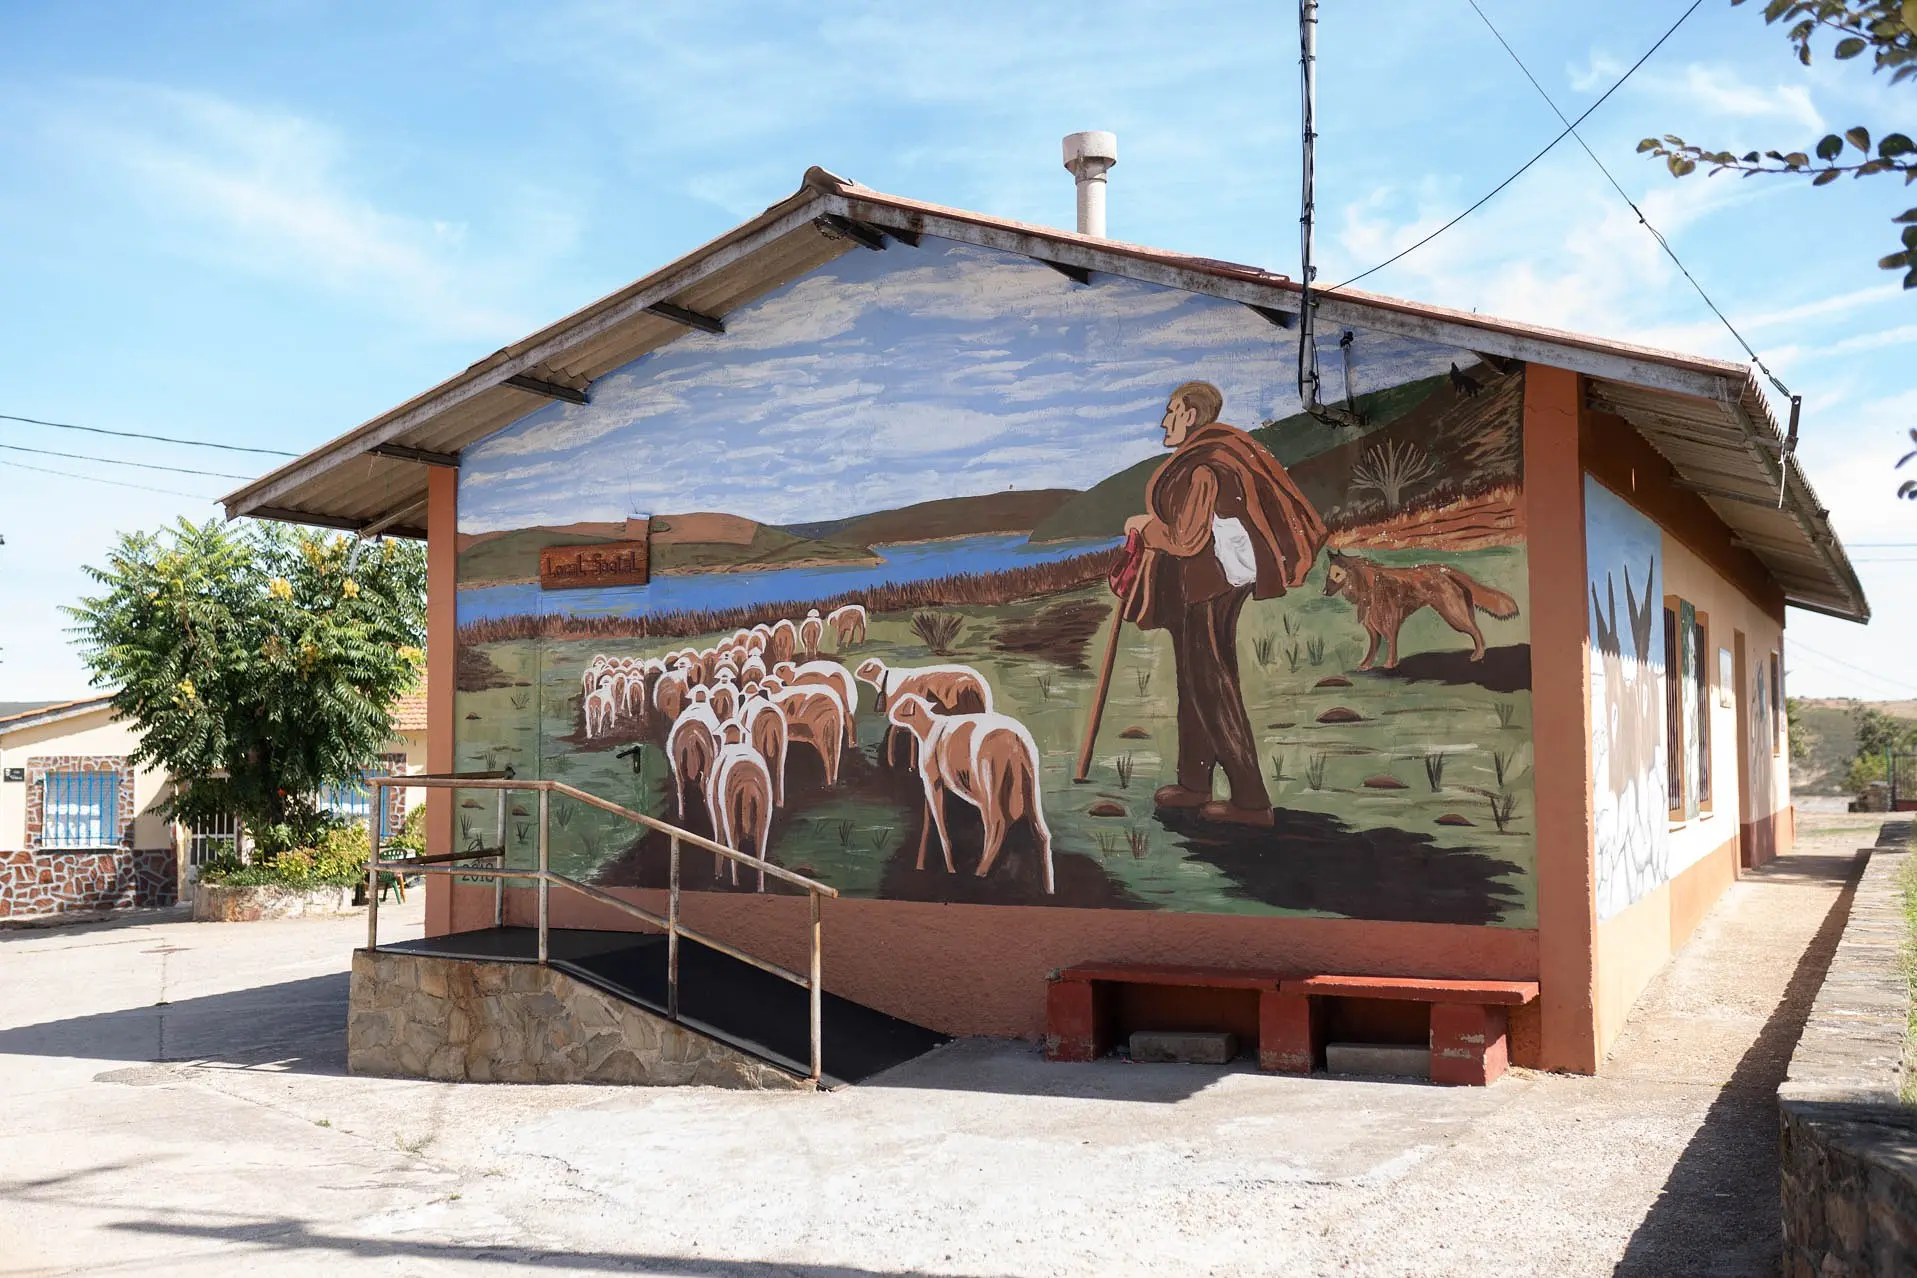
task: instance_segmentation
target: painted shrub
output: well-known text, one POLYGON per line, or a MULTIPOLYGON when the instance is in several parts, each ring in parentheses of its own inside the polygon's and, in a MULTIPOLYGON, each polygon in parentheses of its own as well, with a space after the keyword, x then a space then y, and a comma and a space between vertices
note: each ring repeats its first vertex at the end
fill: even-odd
MULTIPOLYGON (((1104 275, 1082 286, 1029 259, 932 239, 844 256, 728 316, 723 336, 693 332, 595 382, 589 406, 551 405, 464 452, 459 497, 458 765, 562 779, 821 878, 848 895, 894 899, 1534 925, 1529 659, 1521 463, 1522 368, 1387 334, 1357 330, 1343 352, 1328 342, 1328 385, 1350 386, 1357 426, 1301 414, 1292 386, 1297 337, 1238 304, 1104 275), (542 549, 648 541, 649 583, 541 589, 542 549)), ((662 841, 586 809, 555 814, 555 867, 609 885, 656 885, 666 873, 662 841)), ((491 842, 493 809, 475 797, 460 809, 465 840, 491 842)), ((713 877, 689 859, 687 884, 753 892, 756 875, 713 877)), ((518 812, 505 834, 516 858, 531 856, 532 821, 518 812)))
POLYGON ((1662 534, 1657 524, 1587 475, 1585 479, 1586 547, 1589 599, 1590 680, 1597 915, 1608 919, 1667 880, 1671 874, 1668 831, 1669 790, 1663 609, 1662 534))

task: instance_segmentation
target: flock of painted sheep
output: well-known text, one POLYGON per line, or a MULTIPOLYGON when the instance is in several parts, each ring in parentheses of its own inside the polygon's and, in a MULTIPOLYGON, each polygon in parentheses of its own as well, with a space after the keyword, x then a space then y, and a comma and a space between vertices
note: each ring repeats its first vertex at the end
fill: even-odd
POLYGON ((1022 722, 993 710, 991 687, 977 669, 953 663, 902 669, 870 657, 849 670, 842 655, 866 638, 866 610, 850 603, 822 617, 816 608, 798 622, 787 619, 743 629, 703 650, 689 647, 651 658, 594 655, 580 678, 586 738, 608 735, 625 722, 663 725, 679 821, 686 822, 694 802, 704 805, 716 841, 765 861, 775 809, 785 806, 788 750, 798 744, 817 753, 827 787, 838 782, 842 751, 854 747, 859 682, 870 686, 887 724, 883 761, 897 765, 901 746, 921 779, 928 818, 921 831, 917 867, 924 869, 930 828, 937 827, 947 872, 956 872, 944 801, 950 792, 979 811, 985 833, 977 876, 989 872, 1013 823, 1029 821, 1048 894, 1054 890, 1050 833, 1042 813, 1037 745, 1022 722), (820 659, 826 632, 832 632, 840 660, 820 659))

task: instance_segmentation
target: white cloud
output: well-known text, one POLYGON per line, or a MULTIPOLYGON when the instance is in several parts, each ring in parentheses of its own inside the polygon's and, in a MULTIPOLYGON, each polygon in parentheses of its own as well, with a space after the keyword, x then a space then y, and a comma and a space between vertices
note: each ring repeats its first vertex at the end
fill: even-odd
POLYGON ((294 112, 242 103, 212 94, 134 84, 95 84, 78 93, 47 120, 50 132, 147 206, 155 227, 169 227, 179 251, 248 271, 370 301, 422 323, 439 336, 503 341, 533 326, 529 318, 487 296, 509 291, 544 259, 571 245, 575 230, 571 217, 547 202, 533 211, 523 239, 496 252, 478 250, 465 220, 392 212, 359 190, 351 173, 358 157, 339 132, 294 112))

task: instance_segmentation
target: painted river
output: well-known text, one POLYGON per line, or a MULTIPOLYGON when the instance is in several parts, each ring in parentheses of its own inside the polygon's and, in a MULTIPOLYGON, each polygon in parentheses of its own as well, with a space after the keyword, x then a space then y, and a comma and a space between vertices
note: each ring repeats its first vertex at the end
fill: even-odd
POLYGON ((543 592, 535 582, 462 589, 458 594, 458 624, 509 617, 561 613, 576 616, 619 616, 746 607, 771 600, 806 599, 966 573, 987 573, 1056 561, 1121 544, 1118 538, 1033 543, 1024 534, 1005 534, 873 547, 882 562, 737 572, 658 576, 648 585, 543 592))

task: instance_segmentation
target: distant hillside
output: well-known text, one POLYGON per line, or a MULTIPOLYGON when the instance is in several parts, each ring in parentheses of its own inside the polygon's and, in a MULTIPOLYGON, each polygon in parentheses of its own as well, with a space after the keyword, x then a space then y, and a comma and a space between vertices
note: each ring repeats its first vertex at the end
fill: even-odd
POLYGON ((625 524, 621 522, 602 525, 603 532, 575 531, 581 525, 572 525, 565 529, 543 527, 463 536, 459 540, 456 575, 460 584, 528 581, 537 580, 540 549, 547 546, 586 545, 615 540, 625 535, 625 524))
MULTIPOLYGON (((1330 425, 1306 413, 1267 423, 1250 431, 1293 475, 1315 506, 1325 498, 1341 501, 1348 476, 1340 472, 1335 492, 1316 493, 1306 482, 1311 463, 1321 456, 1370 438, 1402 419, 1436 393, 1455 394, 1449 390, 1447 376, 1437 376, 1357 397, 1357 407, 1367 424, 1359 430, 1330 425)), ((1126 517, 1143 511, 1146 483, 1165 457, 1161 455, 1146 459, 1102 481, 1059 508, 1032 531, 1034 542, 1117 536, 1122 532, 1126 517)))
POLYGON ((941 499, 833 521, 785 526, 785 531, 799 536, 865 547, 894 543, 997 534, 1028 533, 1064 503, 1080 495, 1075 489, 1059 488, 1000 492, 961 498, 941 499))
MULTIPOLYGON (((877 562, 867 547, 809 539, 738 516, 708 512, 655 516, 651 526, 652 572, 661 575, 844 563, 877 562)), ((550 546, 594 544, 627 536, 625 522, 533 528, 463 537, 456 574, 461 585, 533 582, 538 579, 540 549, 550 546)))
POLYGON ((1917 725, 1917 704, 1909 701, 1861 702, 1848 699, 1792 699, 1791 733, 1808 744, 1809 760, 1792 766, 1792 791, 1807 795, 1847 795, 1844 782, 1857 748, 1854 712, 1864 705, 1917 725))

